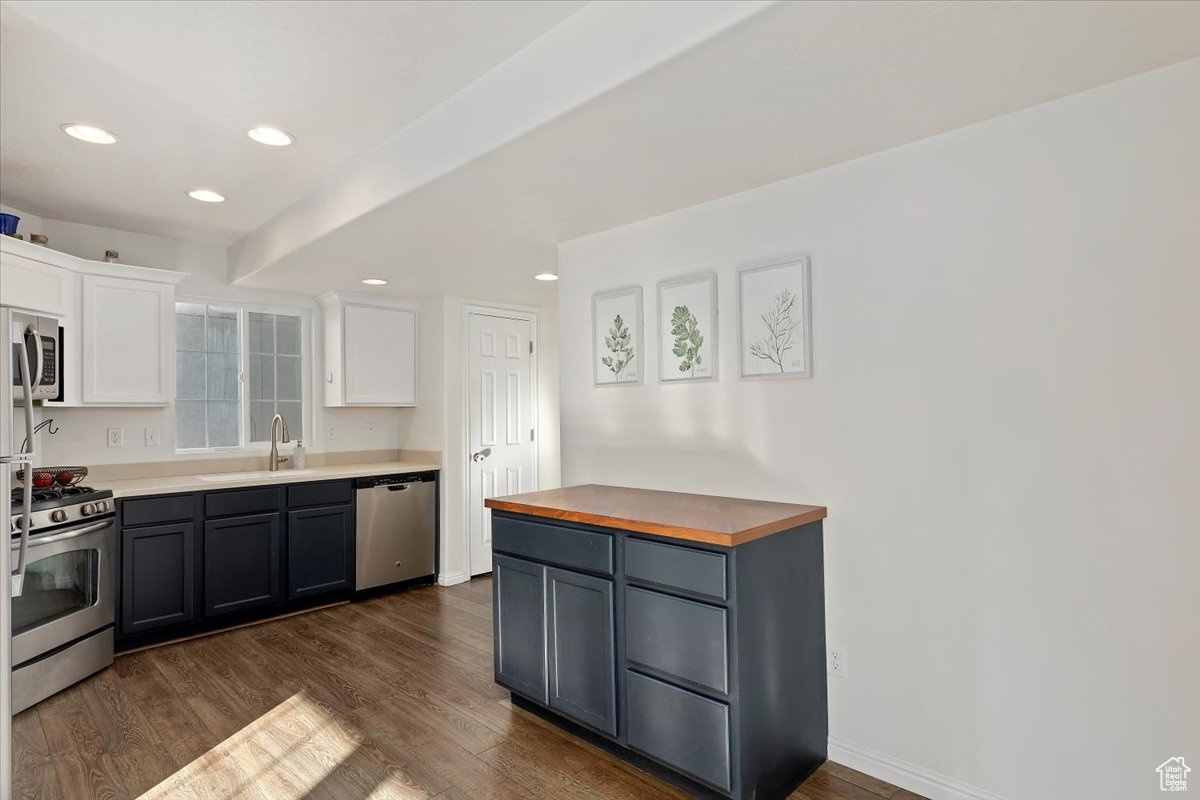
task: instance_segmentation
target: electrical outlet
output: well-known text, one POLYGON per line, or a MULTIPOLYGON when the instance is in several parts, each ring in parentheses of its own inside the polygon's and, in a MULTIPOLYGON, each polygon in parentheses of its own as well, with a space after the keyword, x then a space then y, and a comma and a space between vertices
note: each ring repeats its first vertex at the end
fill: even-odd
POLYGON ((156 426, 145 427, 144 435, 146 447, 157 447, 160 443, 160 429, 156 426))
POLYGON ((124 446, 124 432, 123 428, 107 428, 107 446, 111 448, 119 448, 124 446))
POLYGON ((327 427, 327 438, 331 440, 336 438, 336 432, 334 426, 331 425, 327 427))
POLYGON ((829 642, 827 645, 827 670, 828 674, 843 678, 847 678, 847 671, 846 652, 845 647, 837 643, 829 642))
POLYGON ((376 430, 376 424, 373 422, 368 422, 366 425, 366 433, 369 435, 373 435, 376 430))

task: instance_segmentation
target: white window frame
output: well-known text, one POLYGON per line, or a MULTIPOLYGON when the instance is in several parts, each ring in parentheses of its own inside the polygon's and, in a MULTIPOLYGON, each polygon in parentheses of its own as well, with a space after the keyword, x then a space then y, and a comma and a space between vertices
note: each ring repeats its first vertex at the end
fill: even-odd
MULTIPOLYGON (((248 302, 217 297, 193 296, 180 296, 175 298, 175 304, 192 304, 237 309, 239 346, 238 357, 239 444, 234 446, 175 449, 175 453, 182 456, 211 454, 266 453, 270 452, 270 441, 250 442, 250 400, 248 396, 248 380, 250 359, 248 318, 250 313, 259 313, 294 316, 301 319, 301 394, 303 435, 314 439, 315 413, 312 403, 312 366, 313 362, 312 307, 248 302)), ((176 351, 172 351, 172 358, 176 358, 176 351)), ((292 442, 297 437, 293 431, 292 442)), ((174 307, 171 314, 174 320, 174 307)))

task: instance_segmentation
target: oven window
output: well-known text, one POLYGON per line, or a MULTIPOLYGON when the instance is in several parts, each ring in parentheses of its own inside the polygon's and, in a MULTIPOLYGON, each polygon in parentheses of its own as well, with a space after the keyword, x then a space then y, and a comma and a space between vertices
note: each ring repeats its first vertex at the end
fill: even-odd
POLYGON ((17 635, 97 604, 99 550, 86 550, 76 550, 43 558, 28 564, 22 596, 12 598, 13 635, 17 635))

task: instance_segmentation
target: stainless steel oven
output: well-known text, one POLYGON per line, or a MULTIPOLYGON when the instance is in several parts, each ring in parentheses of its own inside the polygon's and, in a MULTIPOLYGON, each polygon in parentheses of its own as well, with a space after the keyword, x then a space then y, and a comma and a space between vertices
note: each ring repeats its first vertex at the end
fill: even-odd
MULTIPOLYGON (((19 712, 108 665, 113 662, 113 627, 115 619, 115 590, 116 536, 113 516, 89 519, 30 535, 22 593, 11 600, 13 713, 19 712)), ((13 541, 14 558, 20 543, 13 541)))

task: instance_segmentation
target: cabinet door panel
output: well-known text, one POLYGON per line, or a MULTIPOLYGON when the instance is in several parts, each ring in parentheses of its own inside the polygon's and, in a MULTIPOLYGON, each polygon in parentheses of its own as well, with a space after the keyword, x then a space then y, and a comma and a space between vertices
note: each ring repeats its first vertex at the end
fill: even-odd
POLYGON ((543 703, 547 702, 545 607, 545 568, 540 565, 502 556, 495 556, 493 566, 495 679, 498 683, 543 703))
POLYGON ((281 600, 280 518, 278 514, 257 515, 206 521, 204 525, 203 557, 204 563, 204 612, 206 616, 213 616, 275 603, 281 600))
POLYGON ((121 556, 121 606, 120 629, 122 635, 132 635, 168 626, 186 623, 194 620, 194 522, 188 521, 175 524, 123 530, 121 556))
POLYGON ((352 588, 354 575, 354 531, 351 506, 342 506, 289 512, 288 529, 288 599, 295 599, 311 595, 352 588))
POLYGON ((411 310, 347 304, 344 308, 343 332, 344 336, 343 350, 346 404, 416 405, 416 313, 411 310))
POLYGON ((103 276, 85 275, 82 282, 82 315, 83 333, 82 398, 84 403, 140 405, 168 404, 172 396, 174 332, 173 323, 174 287, 168 284, 103 276))
POLYGON ((550 706, 609 735, 616 735, 615 658, 613 583, 609 580, 548 567, 547 574, 548 695, 550 706))

